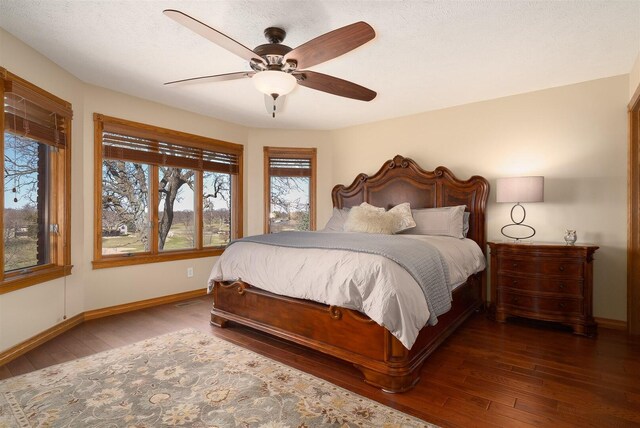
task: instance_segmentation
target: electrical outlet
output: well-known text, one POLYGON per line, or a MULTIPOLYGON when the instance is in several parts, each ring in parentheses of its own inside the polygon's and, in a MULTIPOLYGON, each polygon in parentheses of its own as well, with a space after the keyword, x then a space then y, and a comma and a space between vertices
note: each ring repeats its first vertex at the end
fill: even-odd
POLYGON ((187 269, 187 277, 189 278, 193 277, 193 269, 194 268, 190 267, 188 268, 187 269))

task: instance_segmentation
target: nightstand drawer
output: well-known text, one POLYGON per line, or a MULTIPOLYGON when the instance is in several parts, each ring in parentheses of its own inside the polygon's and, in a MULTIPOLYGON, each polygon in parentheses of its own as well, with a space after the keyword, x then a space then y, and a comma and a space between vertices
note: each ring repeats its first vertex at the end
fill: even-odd
POLYGON ((498 268, 500 272, 521 273, 530 274, 557 275, 575 278, 582 278, 583 263, 574 259, 538 258, 533 259, 531 258, 505 257, 499 261, 498 268))
POLYGON ((578 315, 582 313, 582 300, 578 299, 531 296, 514 293, 505 290, 501 290, 498 299, 500 303, 508 307, 513 307, 537 313, 554 313, 568 315, 573 314, 578 315))
POLYGON ((583 281, 568 278, 566 279, 551 279, 543 277, 527 277, 505 274, 498 277, 498 287, 503 288, 501 287, 527 291, 533 293, 543 292, 544 293, 553 293, 571 296, 581 297, 583 281))

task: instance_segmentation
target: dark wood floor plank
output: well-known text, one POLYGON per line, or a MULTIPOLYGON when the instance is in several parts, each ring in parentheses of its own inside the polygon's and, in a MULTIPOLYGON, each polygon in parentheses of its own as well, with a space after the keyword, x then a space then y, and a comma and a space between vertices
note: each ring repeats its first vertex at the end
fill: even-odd
POLYGON ((472 403, 454 398, 450 398, 445 404, 443 408, 446 412, 452 412, 464 415, 468 418, 468 426, 487 427, 503 427, 518 428, 522 427, 531 428, 535 426, 533 425, 521 422, 510 417, 506 417, 496 414, 489 414, 488 410, 480 408, 473 403, 472 403))
POLYGON ((13 376, 9 369, 5 366, 0 366, 0 380, 6 379, 13 376))
POLYGON ((515 426, 515 422, 523 424, 527 426, 540 427, 569 428, 574 428, 576 424, 570 423, 566 423, 555 418, 553 414, 540 412, 532 413, 525 411, 523 411, 515 407, 506 406, 497 402, 493 402, 488 410, 488 413, 491 418, 499 416, 508 420, 515 421, 510 424, 504 426, 515 426))
POLYGON ((594 426, 594 422, 590 419, 582 415, 575 413, 571 413, 563 412, 559 410, 560 403, 554 400, 551 401, 555 404, 549 407, 548 402, 542 402, 528 397, 518 399, 516 402, 515 408, 519 410, 533 414, 544 414, 552 416, 556 420, 569 426, 576 427, 574 426, 585 427, 594 426))
POLYGON ((0 379, 32 371, 37 368, 85 356, 185 328, 193 328, 243 347, 410 414, 444 427, 547 427, 584 426, 613 427, 640 426, 640 339, 628 337, 623 332, 601 329, 595 338, 578 337, 562 330, 516 320, 505 324, 492 322, 482 314, 476 314, 427 359, 421 372, 421 381, 412 391, 401 394, 387 394, 364 383, 358 371, 351 365, 332 357, 245 327, 237 326, 222 329, 208 325, 211 296, 131 312, 85 322, 0 368, 0 379))
POLYGON ((11 372, 13 376, 15 376, 31 372, 35 370, 35 368, 27 358, 28 353, 15 359, 6 364, 5 367, 11 372))
POLYGON ((59 340, 55 341, 50 341, 36 348, 31 352, 26 355, 27 359, 30 361, 34 368, 39 369, 61 363, 78 358, 74 354, 66 349, 59 340))
POLYGON ((94 321, 88 321, 58 337, 62 339, 67 336, 71 336, 96 353, 112 349, 110 345, 96 336, 93 331, 94 321))
POLYGON ((619 389, 635 393, 640 393, 640 382, 629 384, 629 377, 625 377, 599 372, 589 375, 577 374, 572 371, 554 368, 542 365, 538 365, 535 370, 537 372, 545 373, 561 378, 571 377, 575 380, 586 384, 593 385, 615 389, 619 389))
POLYGON ((609 427, 613 428, 636 427, 640 426, 638 422, 631 421, 622 417, 615 409, 612 411, 603 407, 596 408, 586 407, 578 404, 570 403, 559 403, 559 410, 564 413, 576 415, 590 421, 590 426, 599 427, 609 427))
POLYGON ((508 406, 513 406, 517 397, 512 391, 499 387, 486 387, 487 385, 491 386, 491 383, 473 384, 467 375, 462 382, 457 380, 453 381, 448 381, 446 378, 442 379, 434 379, 434 382, 438 383, 441 387, 450 386, 457 388, 459 390, 469 394, 491 402, 499 402, 508 406))
POLYGON ((75 359, 90 355, 95 353, 96 351, 87 344, 73 336, 69 334, 70 335, 62 335, 58 341, 64 349, 73 355, 75 359))
POLYGON ((438 405, 444 406, 448 400, 454 398, 458 400, 466 402, 485 410, 489 407, 491 400, 483 398, 458 388, 454 385, 448 385, 427 379, 422 379, 420 387, 422 388, 426 388, 431 391, 437 392, 442 398, 438 405))

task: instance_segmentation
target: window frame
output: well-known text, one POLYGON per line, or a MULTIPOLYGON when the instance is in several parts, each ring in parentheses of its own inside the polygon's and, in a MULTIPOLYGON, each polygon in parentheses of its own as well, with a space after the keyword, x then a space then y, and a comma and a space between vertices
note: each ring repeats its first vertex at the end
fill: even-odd
POLYGON ((316 231, 316 201, 317 149, 314 147, 278 147, 264 146, 264 164, 263 168, 264 174, 264 192, 263 196, 264 202, 264 234, 270 233, 271 192, 271 185, 270 162, 272 158, 299 159, 303 159, 310 160, 311 169, 309 189, 309 231, 316 231))
MULTIPOLYGON (((15 93, 32 103, 61 117, 64 121, 63 129, 64 141, 55 143, 43 141, 39 138, 35 140, 54 148, 49 155, 50 169, 45 185, 49 187, 47 206, 50 214, 49 225, 57 224, 57 236, 49 238, 53 240, 49 263, 6 273, 4 269, 5 250, 4 245, 4 215, 0 217, 0 230, 2 234, 0 241, 0 262, 3 266, 0 270, 0 294, 6 293, 66 276, 71 274, 73 267, 71 263, 71 141, 73 112, 71 104, 28 81, 0 67, 0 94, 3 100, 3 111, 0 115, 0 128, 2 132, 0 139, 0 150, 3 154, 0 158, 0 170, 4 171, 5 122, 4 101, 6 93, 15 93)), ((0 206, 4 214, 4 181, 0 191, 0 206)))
MULTIPOLYGON (((151 228, 150 235, 150 251, 123 255, 102 255, 102 167, 104 158, 103 153, 103 133, 105 129, 122 129, 131 131, 134 136, 140 136, 187 148, 206 149, 236 155, 238 160, 237 173, 231 173, 231 186, 232 202, 231 209, 232 229, 229 236, 233 239, 243 237, 243 153, 244 149, 242 145, 127 120, 94 113, 94 257, 92 263, 93 269, 104 268, 215 256, 221 255, 226 246, 216 247, 204 247, 203 242, 203 214, 201 197, 194 197, 194 208, 196 235, 195 240, 195 248, 172 250, 158 250, 159 209, 158 182, 161 165, 132 159, 120 158, 125 161, 149 164, 149 204, 151 228)), ((208 168, 196 169, 194 180, 194 193, 202 196, 203 190, 202 176, 205 171, 212 171, 208 168)))

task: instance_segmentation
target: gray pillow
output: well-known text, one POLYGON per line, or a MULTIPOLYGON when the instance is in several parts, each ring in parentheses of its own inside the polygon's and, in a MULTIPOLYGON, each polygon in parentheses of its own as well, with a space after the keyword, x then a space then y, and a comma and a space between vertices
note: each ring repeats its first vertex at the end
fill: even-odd
POLYGON ((331 218, 330 218, 322 232, 344 232, 344 223, 345 223, 349 213, 350 208, 345 208, 339 209, 334 207, 331 218))
POLYGON ((463 217, 463 234, 466 238, 469 230, 470 216, 470 212, 466 212, 465 210, 463 217))
POLYGON ((416 227, 404 231, 403 233, 422 235, 449 236, 459 238, 464 238, 464 214, 466 206, 462 205, 450 207, 442 207, 412 210, 413 217, 416 223, 416 227))

